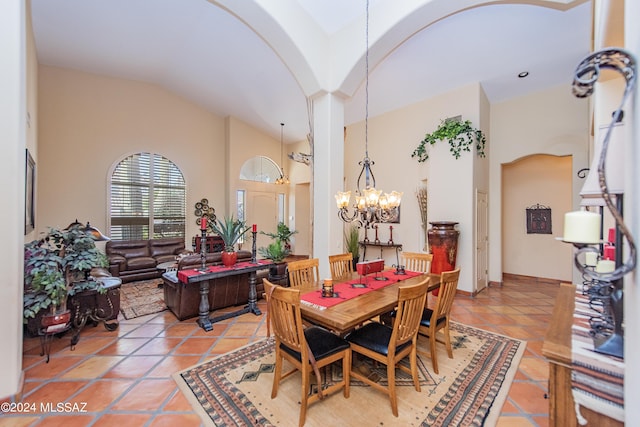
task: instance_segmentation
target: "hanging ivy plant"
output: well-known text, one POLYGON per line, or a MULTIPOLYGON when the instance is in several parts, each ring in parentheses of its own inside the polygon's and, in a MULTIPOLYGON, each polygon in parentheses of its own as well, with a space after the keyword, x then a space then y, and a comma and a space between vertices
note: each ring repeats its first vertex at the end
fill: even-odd
POLYGON ((411 158, 417 158, 419 163, 426 161, 429 157, 427 149, 427 144, 434 145, 437 141, 442 140, 448 141, 450 148, 449 150, 457 160, 463 151, 469 152, 474 143, 479 157, 485 157, 484 151, 486 140, 485 136, 481 130, 473 128, 469 120, 464 121, 452 119, 442 120, 436 131, 426 135, 413 152, 411 158))

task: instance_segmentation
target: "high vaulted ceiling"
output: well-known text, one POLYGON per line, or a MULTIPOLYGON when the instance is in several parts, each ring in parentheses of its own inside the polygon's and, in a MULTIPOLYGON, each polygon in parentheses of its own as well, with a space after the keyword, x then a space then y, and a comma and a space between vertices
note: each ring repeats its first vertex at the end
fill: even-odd
MULTIPOLYGON (((157 84, 221 116, 231 115, 279 139, 281 122, 285 122, 285 142, 302 141, 310 130, 306 98, 325 92, 334 92, 345 98, 345 125, 361 121, 365 118, 366 0, 32 0, 32 17, 39 63, 157 84)), ((370 117, 479 81, 492 104, 564 83, 569 91, 575 66, 589 52, 591 32, 591 2, 582 0, 531 0, 530 5, 514 0, 515 4, 494 4, 478 0, 369 0, 369 113, 370 117), (522 70, 530 72, 527 78, 517 78, 522 70)))

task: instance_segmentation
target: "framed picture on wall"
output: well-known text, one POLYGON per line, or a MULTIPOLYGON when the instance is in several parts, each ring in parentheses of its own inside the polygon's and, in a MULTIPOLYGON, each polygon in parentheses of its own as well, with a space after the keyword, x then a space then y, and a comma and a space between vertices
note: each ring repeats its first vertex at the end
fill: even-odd
POLYGON ((526 209, 526 214, 527 234, 552 234, 551 212, 551 208, 538 204, 537 204, 526 209))
POLYGON ((25 183, 25 235, 34 230, 35 224, 35 208, 34 204, 35 184, 35 162, 30 154, 28 149, 26 149, 25 183))

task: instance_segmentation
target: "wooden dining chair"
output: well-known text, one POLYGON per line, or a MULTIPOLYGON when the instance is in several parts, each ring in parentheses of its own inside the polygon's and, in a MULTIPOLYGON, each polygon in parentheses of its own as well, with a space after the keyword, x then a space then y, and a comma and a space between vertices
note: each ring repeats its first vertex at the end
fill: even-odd
POLYGON ((395 371, 396 367, 411 374, 416 391, 420 392, 420 388, 417 364, 417 334, 427 292, 429 279, 425 280, 415 285, 398 287, 398 304, 396 314, 396 319, 392 327, 376 322, 370 322, 346 336, 346 340, 350 342, 352 351, 368 357, 387 366, 387 388, 352 369, 352 376, 389 395, 393 415, 397 417, 398 413, 395 379, 395 371), (410 356, 410 369, 398 363, 408 355, 410 356))
POLYGON ((408 252, 401 252, 401 264, 404 265, 406 270, 427 273, 431 272, 431 263, 433 259, 433 254, 428 253, 408 252))
POLYGON ((353 272, 353 254, 350 252, 342 254, 332 255, 329 256, 329 262, 332 280, 335 282, 343 278, 350 278, 353 272))
POLYGON ((290 287, 298 287, 306 283, 315 283, 319 281, 319 259, 316 258, 288 262, 289 280, 290 287))
POLYGON ((438 374, 438 369, 436 347, 436 334, 439 330, 443 331, 445 345, 449 359, 453 358, 449 326, 451 308, 455 297, 460 273, 460 267, 458 269, 441 273, 439 292, 433 309, 428 308, 424 308, 418 334, 428 336, 430 345, 430 355, 434 372, 438 374))
MULTIPOLYGON (((351 357, 351 350, 348 342, 325 329, 317 326, 303 328, 300 307, 300 290, 282 287, 274 284, 265 279, 264 283, 267 296, 268 306, 267 311, 275 341, 275 367, 271 398, 276 398, 280 382, 297 371, 301 371, 301 405, 299 419, 299 427, 304 425, 308 405, 323 399, 327 395, 342 389, 345 398, 349 397, 351 357), (324 388, 319 369, 341 360, 342 365, 342 380, 324 388), (310 394, 310 377, 312 372, 316 374, 317 388, 316 392, 310 394), (283 375, 283 363, 285 359, 294 367, 283 375)), ((292 407, 297 404, 293 400, 292 407)))

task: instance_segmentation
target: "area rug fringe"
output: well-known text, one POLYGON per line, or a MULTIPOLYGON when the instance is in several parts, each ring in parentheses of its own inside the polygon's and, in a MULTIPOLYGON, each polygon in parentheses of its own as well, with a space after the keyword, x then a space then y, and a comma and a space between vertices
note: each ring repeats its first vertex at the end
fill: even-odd
MULTIPOLYGON (((305 427, 333 425, 362 427, 372 425, 439 426, 495 426, 524 352, 526 342, 498 334, 452 322, 452 340, 454 348, 454 359, 449 359, 443 345, 438 344, 439 374, 433 374, 430 357, 419 355, 421 393, 416 392, 411 381, 400 380, 397 386, 399 417, 392 417, 388 396, 356 381, 351 381, 351 396, 347 400, 340 392, 309 407, 305 427)), ((185 396, 206 426, 287 426, 297 424, 300 405, 300 378, 297 374, 281 382, 278 397, 270 399, 273 378, 274 342, 271 338, 257 341, 174 374, 174 379, 185 396)), ((323 382, 331 382, 339 379, 340 367, 323 372, 323 382)), ((420 336, 419 343, 422 351, 428 351, 428 339, 420 336)), ((385 381, 385 369, 375 372, 385 381)))

